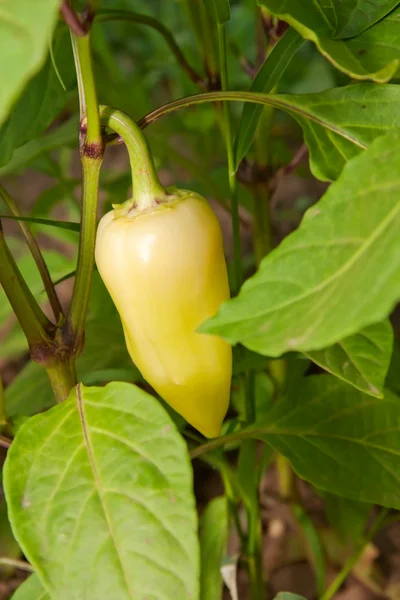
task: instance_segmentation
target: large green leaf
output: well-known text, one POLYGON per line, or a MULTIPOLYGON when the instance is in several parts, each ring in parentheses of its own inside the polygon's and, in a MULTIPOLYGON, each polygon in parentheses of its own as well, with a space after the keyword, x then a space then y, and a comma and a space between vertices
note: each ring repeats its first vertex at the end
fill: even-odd
MULTIPOLYGON (((67 94, 60 82, 50 58, 48 58, 42 69, 29 83, 13 109, 9 118, 0 130, 0 137, 2 141, 0 148, 0 166, 4 165, 11 159, 14 149, 37 137, 45 128, 49 126, 62 109, 67 99, 67 94)), ((69 32, 66 27, 58 29, 56 39, 54 43, 54 57, 57 68, 64 85, 67 89, 71 88, 75 80, 75 73, 69 32)))
POLYGON ((29 577, 17 590, 12 597, 12 600, 50 600, 50 598, 40 581, 40 580, 36 574, 29 577))
POLYGON ((227 499, 223 496, 212 499, 207 506, 200 520, 200 545, 201 557, 200 600, 221 600, 223 582, 221 572, 222 561, 225 554, 228 538, 228 527, 229 523, 228 514, 227 499))
MULTIPOLYGON (((371 79, 378 82, 388 81, 396 72, 399 66, 399 57, 400 43, 397 36, 399 11, 395 11, 359 35, 348 40, 334 39, 336 34, 345 36, 347 23, 350 31, 358 31, 365 26, 360 22, 359 15, 352 16, 349 1, 341 7, 341 3, 332 1, 322 4, 313 0, 298 0, 294 3, 290 0, 263 0, 259 3, 267 7, 272 13, 292 26, 306 39, 313 41, 321 53, 325 56, 339 69, 353 78, 362 79, 371 79)), ((371 15, 367 22, 383 16, 392 3, 386 2, 386 7, 376 9, 371 15)))
POLYGON ((393 343, 393 332, 389 319, 382 322, 371 325, 359 332, 346 338, 323 350, 306 353, 311 360, 326 370, 366 393, 378 397, 382 397, 385 380, 390 365, 393 343))
POLYGON ((306 378, 293 392, 276 404, 262 422, 257 425, 256 437, 265 439, 275 450, 288 458, 297 474, 322 490, 363 502, 374 503, 398 509, 400 505, 400 399, 388 390, 383 399, 372 398, 328 374, 306 378))
POLYGON ((245 283, 238 297, 222 305, 216 316, 201 326, 201 331, 220 335, 232 343, 242 342, 249 349, 266 355, 275 357, 292 350, 309 351, 325 348, 361 330, 366 326, 383 320, 389 313, 400 296, 400 182, 398 174, 400 170, 400 131, 395 131, 375 141, 368 151, 348 163, 338 181, 333 184, 320 202, 308 210, 299 228, 282 242, 280 246, 262 261, 259 271, 245 283))
POLYGON ((57 19, 60 0, 35 0, 35 2, 28 2, 24 0, 10 0, 2 3, 0 15, 0 36, 2 47, 0 62, 1 81, 0 92, 0 126, 6 118, 11 106, 29 80, 40 68, 45 58, 53 29, 57 19))
POLYGON ((192 489, 192 472, 186 445, 167 414, 155 399, 133 385, 113 382, 104 388, 89 388, 79 385, 66 402, 32 418, 19 430, 8 454, 4 470, 4 481, 10 520, 17 539, 51 596, 60 600, 89 597, 99 600, 166 597, 196 600, 198 596, 199 562, 196 509, 192 489))

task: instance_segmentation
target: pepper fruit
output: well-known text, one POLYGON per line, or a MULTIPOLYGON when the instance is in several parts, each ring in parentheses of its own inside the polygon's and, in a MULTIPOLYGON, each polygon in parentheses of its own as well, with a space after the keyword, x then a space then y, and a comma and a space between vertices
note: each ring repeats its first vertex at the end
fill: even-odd
POLYGON ((220 338, 195 332, 201 323, 216 313, 220 304, 229 298, 229 288, 220 225, 213 211, 205 199, 193 192, 171 188, 163 189, 157 180, 150 153, 143 164, 134 168, 134 194, 132 199, 121 205, 117 205, 101 219, 98 227, 95 254, 98 270, 120 314, 128 351, 138 369, 159 395, 199 431, 207 437, 218 436, 229 403, 232 362, 232 348, 220 338))

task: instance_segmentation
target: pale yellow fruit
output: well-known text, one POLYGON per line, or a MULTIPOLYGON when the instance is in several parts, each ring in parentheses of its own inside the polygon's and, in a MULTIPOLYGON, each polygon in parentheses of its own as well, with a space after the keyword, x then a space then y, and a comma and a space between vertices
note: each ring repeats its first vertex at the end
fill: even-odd
POLYGON ((167 402, 192 425, 207 437, 218 436, 229 403, 232 361, 232 351, 230 346, 221 338, 195 332, 202 322, 216 313, 219 305, 230 297, 220 226, 212 209, 202 197, 191 192, 180 191, 174 193, 171 200, 143 211, 127 210, 111 211, 102 218, 98 228, 96 244, 96 261, 101 276, 119 312, 124 329, 127 347, 131 357, 143 376, 160 395, 167 402))

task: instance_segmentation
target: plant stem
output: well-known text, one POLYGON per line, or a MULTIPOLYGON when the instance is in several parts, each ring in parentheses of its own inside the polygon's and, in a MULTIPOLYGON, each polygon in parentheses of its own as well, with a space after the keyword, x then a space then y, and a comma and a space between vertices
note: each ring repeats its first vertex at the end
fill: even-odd
POLYGON ((81 227, 76 278, 67 323, 67 330, 72 330, 72 347, 74 355, 79 352, 83 344, 83 336, 94 262, 94 252, 96 232, 99 179, 104 150, 101 134, 100 117, 93 71, 90 38, 90 32, 80 38, 71 31, 71 36, 77 75, 81 118, 80 143, 83 177, 82 210, 81 227))
POLYGON ((82 215, 77 268, 71 304, 68 317, 68 323, 71 327, 74 340, 73 347, 74 353, 78 353, 82 340, 84 329, 94 262, 94 253, 97 223, 97 209, 100 169, 102 160, 82 156, 83 180, 82 215))
POLYGON ((22 276, 5 240, 3 231, 0 222, 0 282, 23 330, 31 349, 37 345, 46 344, 49 340, 47 333, 55 328, 46 317, 33 296, 22 276))
POLYGON ((0 377, 0 430, 2 431, 5 425, 7 425, 7 416, 5 406, 4 390, 3 386, 3 382, 1 376, 0 377))
MULTIPOLYGON (((241 249, 240 228, 239 209, 237 193, 237 186, 235 172, 232 129, 229 104, 225 102, 223 106, 225 138, 227 156, 229 184, 231 199, 232 232, 233 236, 234 271, 233 290, 235 294, 239 291, 242 281, 241 249)), ((218 29, 218 37, 221 87, 223 91, 227 91, 229 86, 228 77, 227 56, 226 33, 224 25, 217 25, 218 29)))
MULTIPOLYGON (((254 494, 251 500, 245 499, 248 529, 246 545, 252 600, 263 600, 265 596, 265 590, 263 578, 263 554, 261 518, 259 500, 259 487, 260 481, 258 476, 254 478, 254 494)), ((245 382, 245 396, 246 420, 249 425, 253 424, 256 420, 255 391, 255 374, 254 370, 247 371, 245 382)), ((257 440, 253 439, 248 439, 243 441, 240 449, 240 453, 246 453, 250 452, 254 460, 254 467, 256 470, 257 454, 257 440)))
POLYGON ((319 600, 331 600, 331 599, 339 589, 360 559, 366 547, 372 540, 384 522, 388 513, 388 509, 382 509, 381 512, 360 544, 358 550, 348 559, 340 572, 319 600))
MULTIPOLYGON (((25 238, 32 255, 38 268, 41 277, 51 306, 54 314, 56 324, 59 323, 63 316, 63 311, 52 281, 51 277, 36 240, 26 223, 18 221, 19 226, 25 238)), ((14 200, 1 184, 0 186, 0 196, 4 201, 13 215, 19 217, 21 215, 14 200)))
POLYGON ((187 74, 192 81, 197 84, 203 83, 203 79, 190 65, 187 61, 183 53, 170 30, 165 27, 162 23, 153 17, 126 10, 103 9, 97 12, 95 18, 96 22, 100 22, 112 20, 118 20, 129 21, 134 23, 152 27, 162 35, 165 41, 174 55, 178 63, 187 74))
POLYGON ((255 183, 252 189, 253 203, 253 213, 254 217, 253 224, 253 243, 255 256, 257 265, 259 265, 262 260, 272 249, 272 236, 270 218, 269 189, 267 184, 259 184, 255 183))
POLYGON ((59 403, 63 402, 68 396, 71 390, 77 384, 75 369, 74 358, 69 360, 56 362, 45 366, 46 372, 49 378, 53 391, 56 402, 59 403))
POLYGON ((34 572, 34 568, 30 564, 25 561, 10 558, 6 557, 0 557, 0 566, 7 566, 22 570, 30 573, 34 572))
POLYGON ((133 205, 141 210, 153 205, 156 199, 162 200, 166 194, 165 190, 159 181, 150 150, 146 140, 142 132, 136 123, 129 117, 122 112, 105 106, 101 106, 100 111, 102 124, 112 129, 121 136, 126 145, 129 155, 131 170, 133 192, 133 196, 132 200, 127 201, 126 206, 133 205))
POLYGON ((86 136, 81 151, 86 154, 98 154, 102 155, 103 151, 97 95, 94 77, 91 50, 91 36, 89 32, 84 37, 79 37, 71 33, 72 44, 77 75, 81 120, 86 114, 86 128, 82 133, 86 136), (91 151, 86 146, 92 146, 91 151))
MULTIPOLYGON (((141 119, 138 124, 142 129, 158 120, 162 117, 187 107, 210 102, 230 101, 235 102, 249 102, 262 105, 270 105, 294 115, 298 115, 302 117, 307 116, 311 122, 319 123, 318 118, 310 112, 305 113, 304 109, 299 107, 277 94, 267 94, 245 91, 220 91, 199 94, 179 99, 163 105, 148 114, 141 119)), ((329 131, 331 131, 350 141, 356 146, 364 150, 368 147, 366 144, 348 133, 342 129, 340 131, 332 125, 326 121, 323 126, 329 131)))

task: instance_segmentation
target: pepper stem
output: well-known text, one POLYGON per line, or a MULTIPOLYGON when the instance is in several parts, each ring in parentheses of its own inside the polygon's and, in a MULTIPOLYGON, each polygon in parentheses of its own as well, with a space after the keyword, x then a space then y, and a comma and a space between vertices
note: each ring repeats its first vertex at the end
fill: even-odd
POLYGON ((158 178, 149 146, 139 126, 129 117, 119 110, 104 106, 100 106, 100 117, 102 125, 106 126, 115 131, 123 140, 127 148, 130 160, 133 191, 133 199, 124 204, 124 209, 129 205, 140 211, 160 203, 166 198, 166 193, 158 178))

